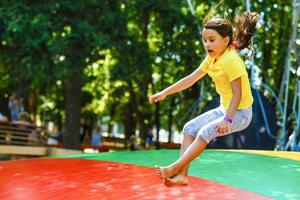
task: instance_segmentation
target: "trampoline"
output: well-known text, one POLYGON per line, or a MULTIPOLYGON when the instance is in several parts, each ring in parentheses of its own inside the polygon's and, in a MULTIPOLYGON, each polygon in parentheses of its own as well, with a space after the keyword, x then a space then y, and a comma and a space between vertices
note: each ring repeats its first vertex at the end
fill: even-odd
POLYGON ((288 152, 258 151, 207 150, 199 157, 194 160, 190 167, 190 182, 188 186, 166 187, 157 176, 153 167, 155 164, 166 165, 174 161, 178 156, 179 150, 150 150, 142 151, 108 152, 109 153, 73 155, 62 157, 43 158, 0 162, 0 200, 7 200, 20 199, 24 200, 35 199, 85 199, 89 200, 98 199, 213 199, 232 200, 241 199, 245 200, 289 199, 300 199, 300 153, 288 152))

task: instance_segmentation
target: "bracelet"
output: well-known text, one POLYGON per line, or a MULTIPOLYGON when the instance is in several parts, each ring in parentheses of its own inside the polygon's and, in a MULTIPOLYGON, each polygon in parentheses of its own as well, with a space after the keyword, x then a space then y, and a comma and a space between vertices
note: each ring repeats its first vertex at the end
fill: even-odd
POLYGON ((225 115, 224 120, 230 123, 234 122, 233 121, 233 119, 227 116, 226 117, 225 115))

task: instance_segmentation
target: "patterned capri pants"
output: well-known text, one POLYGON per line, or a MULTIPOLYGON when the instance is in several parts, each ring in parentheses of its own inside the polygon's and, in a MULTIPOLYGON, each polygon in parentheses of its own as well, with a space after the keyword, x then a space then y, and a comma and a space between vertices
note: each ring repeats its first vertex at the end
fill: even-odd
POLYGON ((233 120, 230 131, 228 133, 221 135, 218 132, 217 127, 216 129, 217 124, 223 120, 227 112, 223 107, 224 106, 220 106, 212 110, 206 112, 198 116, 185 124, 183 128, 183 133, 186 135, 190 135, 194 137, 198 136, 208 143, 212 140, 217 137, 226 135, 239 131, 246 129, 249 125, 251 121, 252 117, 252 107, 244 108, 246 109, 237 110, 233 119, 233 120))

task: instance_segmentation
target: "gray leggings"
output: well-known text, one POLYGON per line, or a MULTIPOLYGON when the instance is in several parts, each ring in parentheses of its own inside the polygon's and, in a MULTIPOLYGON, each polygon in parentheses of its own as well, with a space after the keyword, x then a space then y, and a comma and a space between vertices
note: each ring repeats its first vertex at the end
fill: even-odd
MULTIPOLYGON (((221 106, 219 106, 219 107, 204 113, 198 116, 185 124, 183 128, 183 133, 186 135, 190 135, 194 137, 198 135, 204 140, 208 143, 215 138, 219 136, 221 136, 217 131, 216 125, 223 120, 225 116, 227 111, 221 106)), ((233 123, 232 123, 230 131, 226 134, 224 135, 227 135, 234 132, 240 131, 246 128, 247 128, 251 121, 252 117, 252 106, 241 110, 237 110, 233 119, 233 123)))

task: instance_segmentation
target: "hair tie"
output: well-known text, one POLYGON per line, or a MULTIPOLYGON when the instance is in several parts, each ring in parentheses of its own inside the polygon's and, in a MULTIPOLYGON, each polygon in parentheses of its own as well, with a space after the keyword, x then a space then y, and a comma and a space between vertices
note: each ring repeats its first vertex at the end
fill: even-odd
POLYGON ((238 45, 239 42, 236 40, 235 40, 231 43, 230 47, 233 49, 237 49, 238 45))

